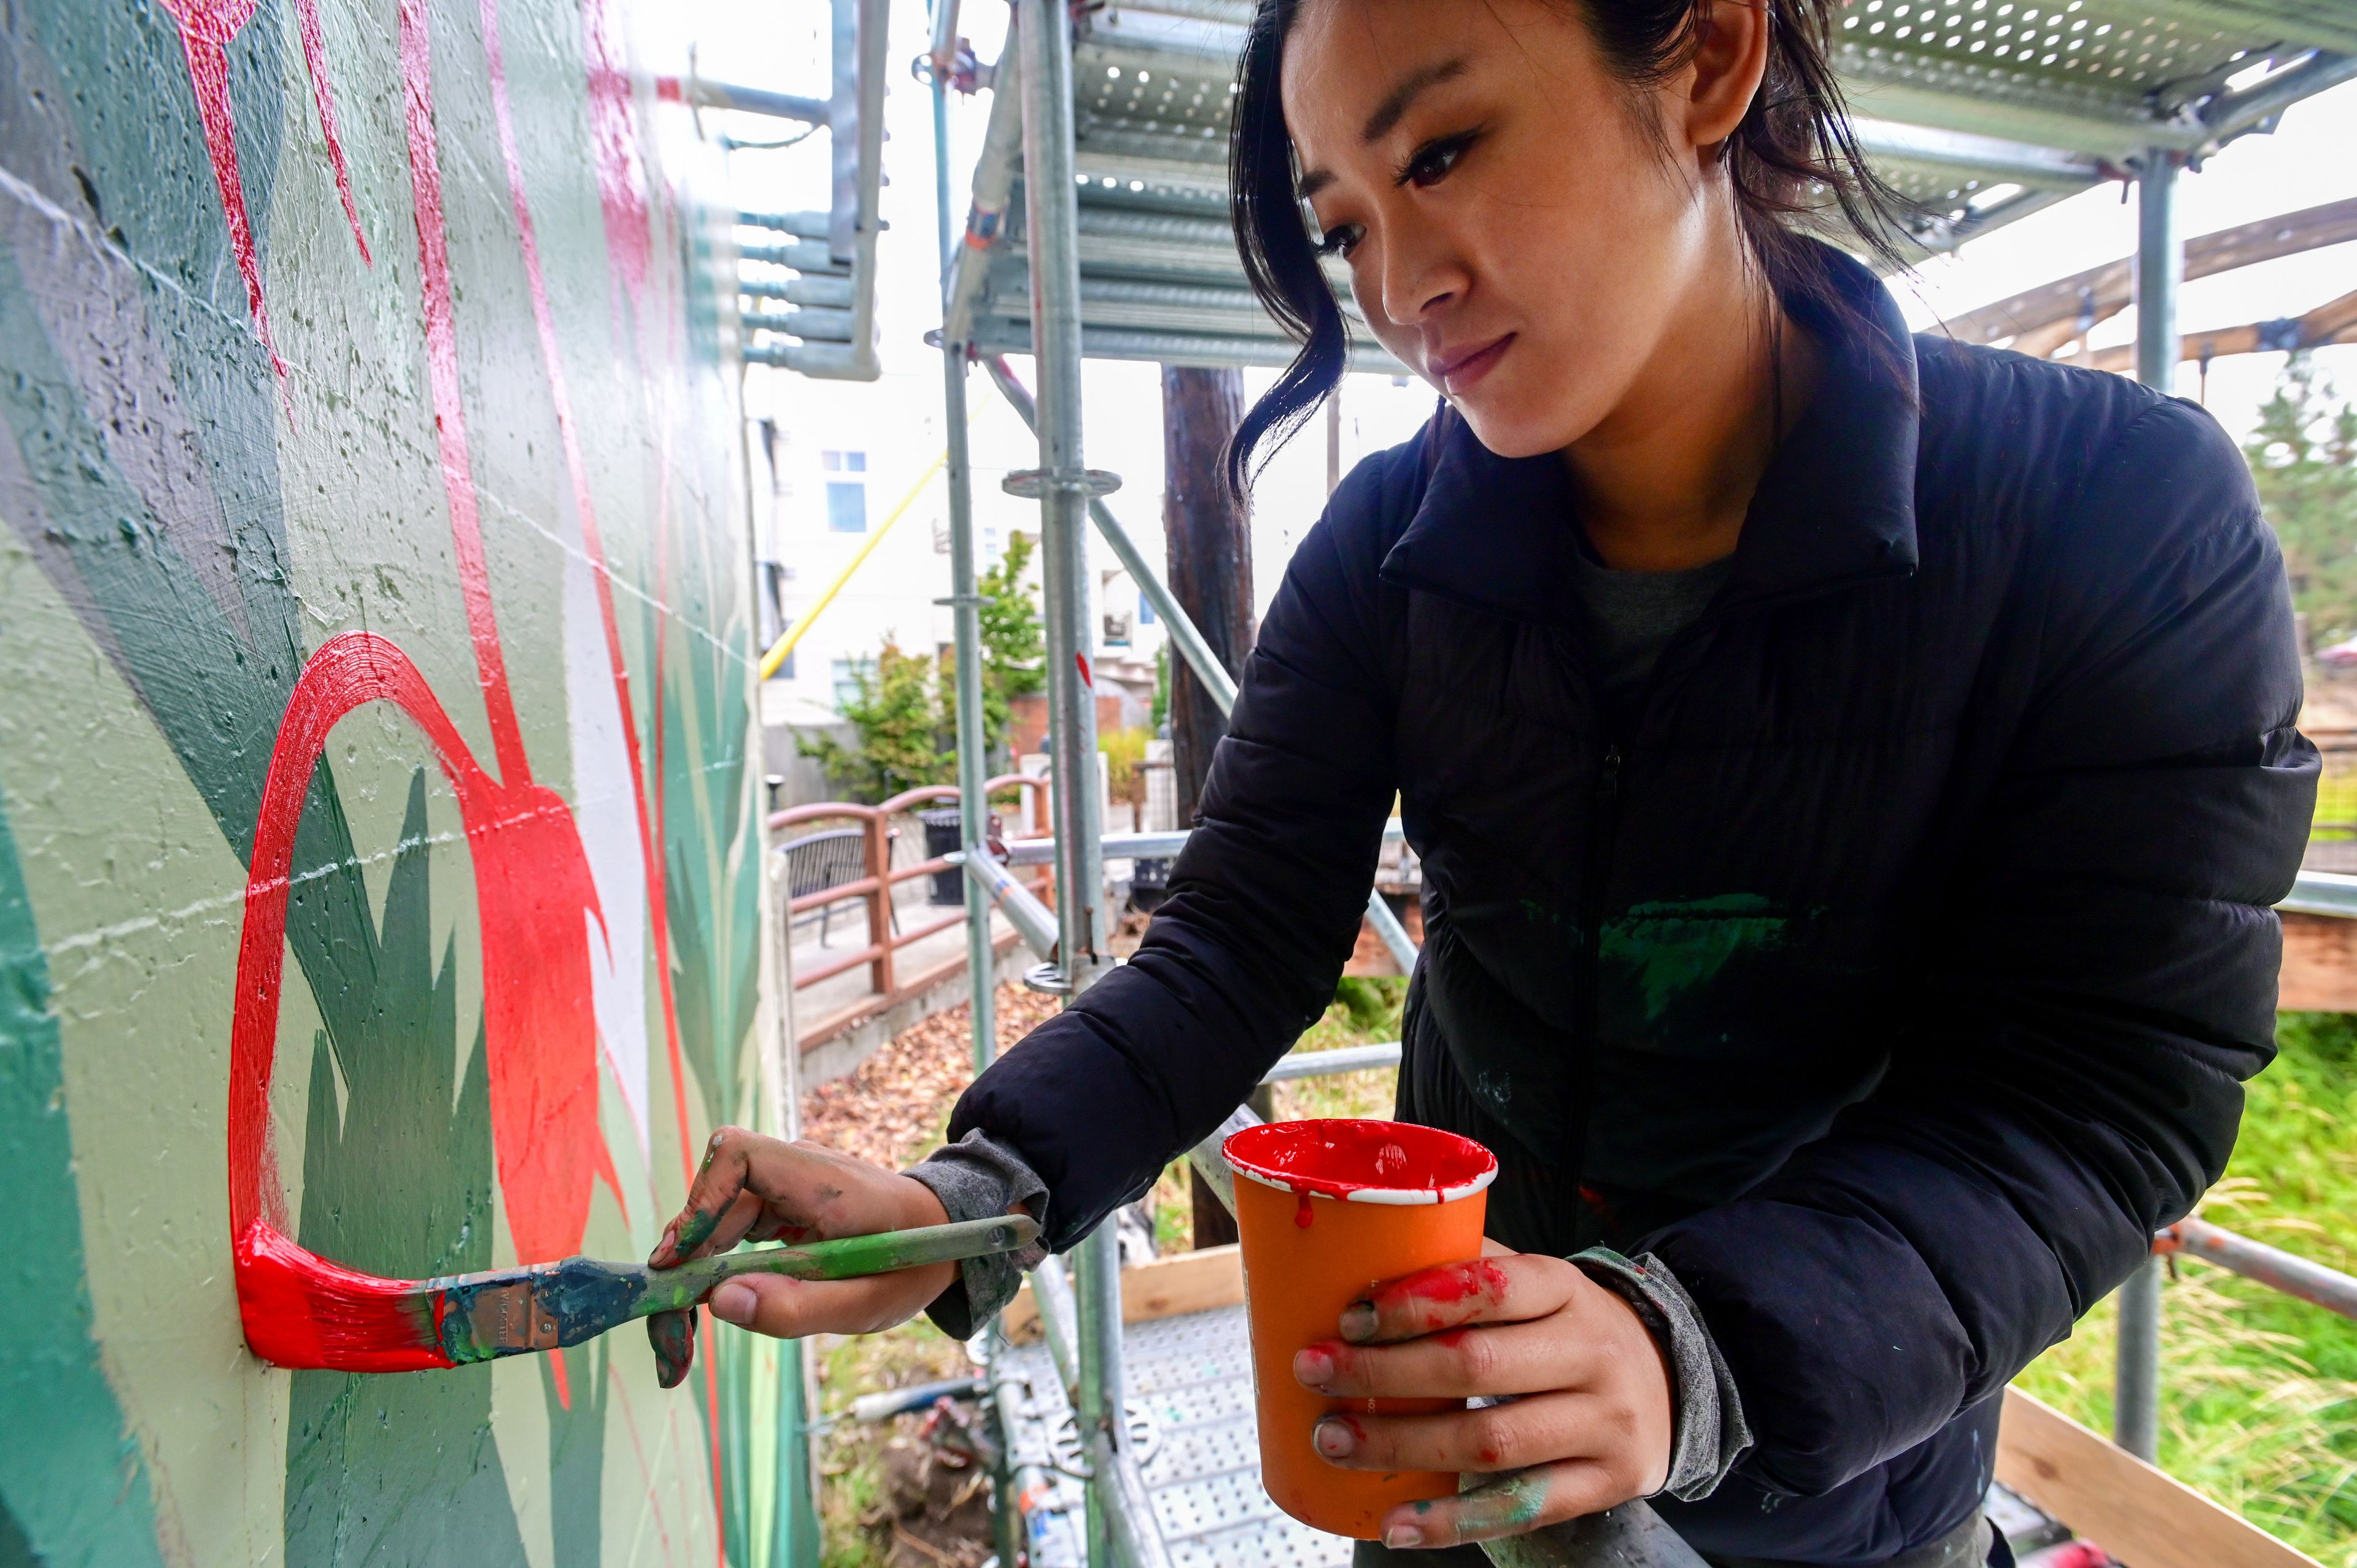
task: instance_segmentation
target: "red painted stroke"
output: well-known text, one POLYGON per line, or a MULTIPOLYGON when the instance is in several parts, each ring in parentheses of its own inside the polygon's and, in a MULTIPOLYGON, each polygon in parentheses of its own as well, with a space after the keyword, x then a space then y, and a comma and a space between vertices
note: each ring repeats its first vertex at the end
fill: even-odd
MULTIPOLYGON (((398 1286, 328 1263, 288 1241, 284 1197, 272 1150, 268 1112, 283 973, 285 920, 294 840, 311 778, 335 723, 365 703, 390 702, 420 728, 455 794, 473 861, 481 941, 485 1036, 497 1168, 519 1260, 541 1262, 577 1251, 586 1225, 593 1174, 619 1190, 598 1122, 586 914, 603 920, 570 811, 556 794, 537 785, 503 783, 484 772, 413 662, 385 638, 350 631, 328 640, 307 661, 274 742, 254 837, 240 947, 232 1026, 229 1130, 231 1216, 242 1316, 255 1353, 280 1365, 380 1370, 416 1344, 390 1335, 382 1312, 361 1313, 351 1304, 398 1286)), ((416 1365, 447 1365, 435 1351, 416 1365)))
POLYGON ((609 252, 619 280, 634 301, 644 296, 651 274, 652 239, 643 168, 631 100, 632 82, 608 0, 582 0, 592 155, 596 164, 609 252))
MULTIPOLYGON (((229 87, 227 48, 258 7, 259 0, 158 0, 179 31, 193 92, 235 261, 246 289, 251 317, 280 378, 286 373, 270 331, 261 274, 238 163, 233 107, 229 87)), ((323 134, 344 209, 363 261, 373 263, 358 217, 340 137, 315 0, 297 0, 298 26, 323 134)))
POLYGON ((433 119, 431 48, 424 0, 399 0, 398 53, 404 89, 430 386, 440 462, 458 570, 489 724, 501 777, 511 783, 529 784, 530 769, 504 666, 479 521, 460 377, 436 133, 433 119))
POLYGON ((323 137, 343 209, 363 263, 372 265, 372 256, 359 216, 339 131, 330 77, 328 70, 324 38, 315 0, 296 0, 299 34, 323 137))
POLYGON ((673 1074, 683 1174, 692 1185, 694 1142, 688 1133, 683 1071, 668 943, 667 884, 661 838, 651 814, 650 795, 626 658, 618 624, 611 574, 573 411, 514 129, 498 19, 498 0, 481 0, 480 14, 494 113, 544 368, 578 520, 597 592, 633 791, 666 1036, 673 1074))

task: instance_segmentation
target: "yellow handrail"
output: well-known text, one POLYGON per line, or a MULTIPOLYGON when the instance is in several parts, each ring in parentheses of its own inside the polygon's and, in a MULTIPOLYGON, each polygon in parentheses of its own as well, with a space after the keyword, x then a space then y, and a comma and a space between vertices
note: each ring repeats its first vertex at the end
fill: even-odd
MULTIPOLYGON (((831 603, 903 514, 910 507, 947 461, 946 446, 925 468, 906 493, 818 598, 762 657, 759 666, 759 679, 770 680, 791 654, 803 634, 831 603)), ((968 423, 970 427, 989 401, 986 392, 969 413, 968 423)))

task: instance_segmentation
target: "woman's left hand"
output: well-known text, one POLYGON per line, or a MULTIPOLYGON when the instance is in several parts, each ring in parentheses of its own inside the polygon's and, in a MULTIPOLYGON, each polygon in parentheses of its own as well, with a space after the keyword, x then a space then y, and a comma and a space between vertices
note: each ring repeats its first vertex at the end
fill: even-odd
POLYGON ((1631 1306, 1562 1258, 1509 1252, 1424 1271, 1384 1283, 1341 1314, 1339 1339, 1310 1346, 1296 1355, 1294 1375, 1308 1389, 1340 1399, 1513 1397, 1507 1404, 1425 1415, 1330 1414, 1318 1422, 1312 1440, 1329 1463, 1353 1468, 1494 1474, 1498 1477, 1451 1498, 1394 1508, 1383 1522, 1388 1546, 1434 1548, 1517 1534, 1656 1493, 1667 1479, 1674 1433, 1672 1379, 1663 1353, 1631 1306))

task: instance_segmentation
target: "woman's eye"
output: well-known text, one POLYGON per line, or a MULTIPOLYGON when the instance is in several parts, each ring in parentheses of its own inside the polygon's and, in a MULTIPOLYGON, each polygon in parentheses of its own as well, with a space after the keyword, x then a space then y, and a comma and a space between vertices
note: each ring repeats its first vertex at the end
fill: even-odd
POLYGON ((1476 139, 1473 134, 1469 133, 1427 143, 1415 150, 1402 171, 1399 183, 1428 187, 1446 177, 1476 139))
POLYGON ((1361 238, 1361 231, 1357 225, 1343 225, 1323 232, 1316 246, 1317 253, 1321 257, 1339 257, 1347 258, 1361 238))

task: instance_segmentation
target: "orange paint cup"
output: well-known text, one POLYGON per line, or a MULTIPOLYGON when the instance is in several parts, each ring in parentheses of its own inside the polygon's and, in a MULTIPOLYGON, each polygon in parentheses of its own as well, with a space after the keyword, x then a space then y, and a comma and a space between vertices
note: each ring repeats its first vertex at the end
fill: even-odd
POLYGON ((1328 1413, 1406 1414, 1462 1408, 1462 1401, 1441 1399, 1335 1400, 1299 1384, 1291 1369, 1295 1354, 1313 1343, 1336 1340, 1341 1312, 1378 1283, 1430 1267, 1480 1257, 1488 1187, 1498 1169, 1494 1156, 1478 1143, 1437 1129, 1372 1120, 1329 1119, 1259 1125, 1229 1137, 1222 1152, 1237 1176, 1235 1194, 1252 1345, 1264 1484, 1272 1500, 1295 1519, 1329 1532, 1362 1540, 1378 1539, 1383 1514, 1402 1503, 1451 1496, 1458 1487, 1453 1473, 1344 1469, 1322 1458, 1313 1446, 1312 1429, 1328 1413))

